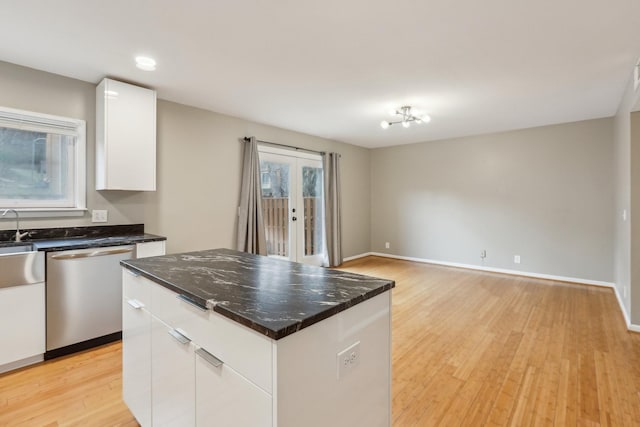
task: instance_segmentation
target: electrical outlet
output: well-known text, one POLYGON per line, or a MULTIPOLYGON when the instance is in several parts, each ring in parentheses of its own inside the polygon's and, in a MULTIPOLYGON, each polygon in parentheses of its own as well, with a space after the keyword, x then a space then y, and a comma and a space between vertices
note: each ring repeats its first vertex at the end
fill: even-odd
POLYGON ((480 257, 483 259, 486 258, 487 254, 486 256, 486 250, 482 250, 480 253, 480 257))
POLYGON ((385 242, 385 248, 388 249, 390 248, 390 242, 385 242))
POLYGON ((339 379, 344 377, 352 372, 359 365, 360 357, 360 340, 349 347, 342 351, 337 354, 337 378, 339 379))
POLYGON ((521 260, 521 259, 520 255, 514 255, 514 263, 516 264, 520 264, 521 260))
POLYGON ((625 209, 623 209, 622 214, 622 220, 625 221, 627 220, 627 210, 625 209))
POLYGON ((108 211, 106 210, 92 210, 92 222, 95 223, 104 223, 108 221, 108 211))

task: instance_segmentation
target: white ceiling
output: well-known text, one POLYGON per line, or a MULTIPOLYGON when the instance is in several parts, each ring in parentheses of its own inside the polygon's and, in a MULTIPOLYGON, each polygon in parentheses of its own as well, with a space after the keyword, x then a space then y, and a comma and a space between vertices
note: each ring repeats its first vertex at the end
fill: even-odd
POLYGON ((1 0, 0 59, 95 83, 106 75, 156 87, 159 97, 259 122, 368 147, 387 146, 610 116, 614 115, 640 52, 640 0, 314 0, 56 0, 1 0), (389 118, 387 110, 408 104, 430 115, 433 122, 405 129, 397 125, 383 131, 378 123, 389 118), (158 71, 144 72, 135 68, 133 57, 144 53, 157 59, 158 71))

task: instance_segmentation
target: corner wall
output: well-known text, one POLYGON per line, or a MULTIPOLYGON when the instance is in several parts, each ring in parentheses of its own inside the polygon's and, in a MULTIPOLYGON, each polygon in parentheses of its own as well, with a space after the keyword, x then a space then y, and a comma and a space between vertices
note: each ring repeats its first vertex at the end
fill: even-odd
POLYGON ((372 152, 372 251, 445 262, 605 282, 613 282, 613 218, 614 214, 613 173, 613 121, 609 118, 485 135, 376 149, 372 152), (514 264, 514 255, 521 256, 521 264, 514 264), (487 250, 487 259, 480 259, 481 250, 487 250), (385 242, 390 242, 390 249, 385 249, 385 242))
MULTIPOLYGON (((638 210, 634 209, 632 203, 632 170, 640 171, 640 161, 632 161, 631 115, 640 94, 634 90, 631 75, 614 120, 614 133, 615 203, 614 224, 615 222, 614 241, 615 277, 616 289, 625 313, 628 323, 640 325, 640 280, 632 275, 632 263, 636 258, 640 258, 640 252, 636 249, 635 257, 632 257, 632 223, 640 221, 640 200, 638 200, 638 210), (622 216, 626 211, 626 221, 622 216)), ((638 136, 638 146, 640 146, 640 136, 638 136)), ((636 186, 635 191, 640 191, 636 186)), ((636 237, 635 241, 639 241, 636 237)))

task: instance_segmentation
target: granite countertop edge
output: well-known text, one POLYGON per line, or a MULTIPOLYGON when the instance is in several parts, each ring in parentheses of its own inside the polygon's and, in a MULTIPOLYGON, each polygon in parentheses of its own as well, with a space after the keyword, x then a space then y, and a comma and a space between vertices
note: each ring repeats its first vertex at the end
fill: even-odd
POLYGON ((222 305, 216 304, 213 301, 204 299, 166 280, 137 267, 129 264, 125 261, 121 261, 121 266, 142 276, 180 295, 190 301, 201 309, 210 310, 215 312, 274 340, 278 340, 312 325, 385 292, 390 290, 395 287, 395 281, 389 280, 387 284, 359 295, 349 300, 331 307, 321 312, 279 329, 273 329, 258 323, 242 315, 228 309, 222 305))
POLYGON ((54 239, 41 241, 35 240, 22 242, 28 244, 33 244, 36 250, 46 252, 73 250, 128 245, 138 243, 143 243, 157 241, 165 241, 166 237, 146 233, 141 235, 122 236, 90 238, 54 239))

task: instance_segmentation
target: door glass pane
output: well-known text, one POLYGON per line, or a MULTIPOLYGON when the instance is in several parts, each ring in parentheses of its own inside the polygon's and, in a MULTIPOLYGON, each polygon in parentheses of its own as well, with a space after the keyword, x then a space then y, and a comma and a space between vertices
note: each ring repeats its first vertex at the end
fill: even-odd
POLYGON ((322 168, 303 166, 302 168, 303 186, 304 216, 304 256, 323 254, 323 228, 322 205, 322 187, 323 183, 322 168))
POLYGON ((278 256, 289 257, 289 225, 288 221, 290 189, 290 172, 288 164, 268 161, 260 161, 261 171, 262 205, 264 224, 266 233, 267 247, 268 255, 274 255, 278 256))

